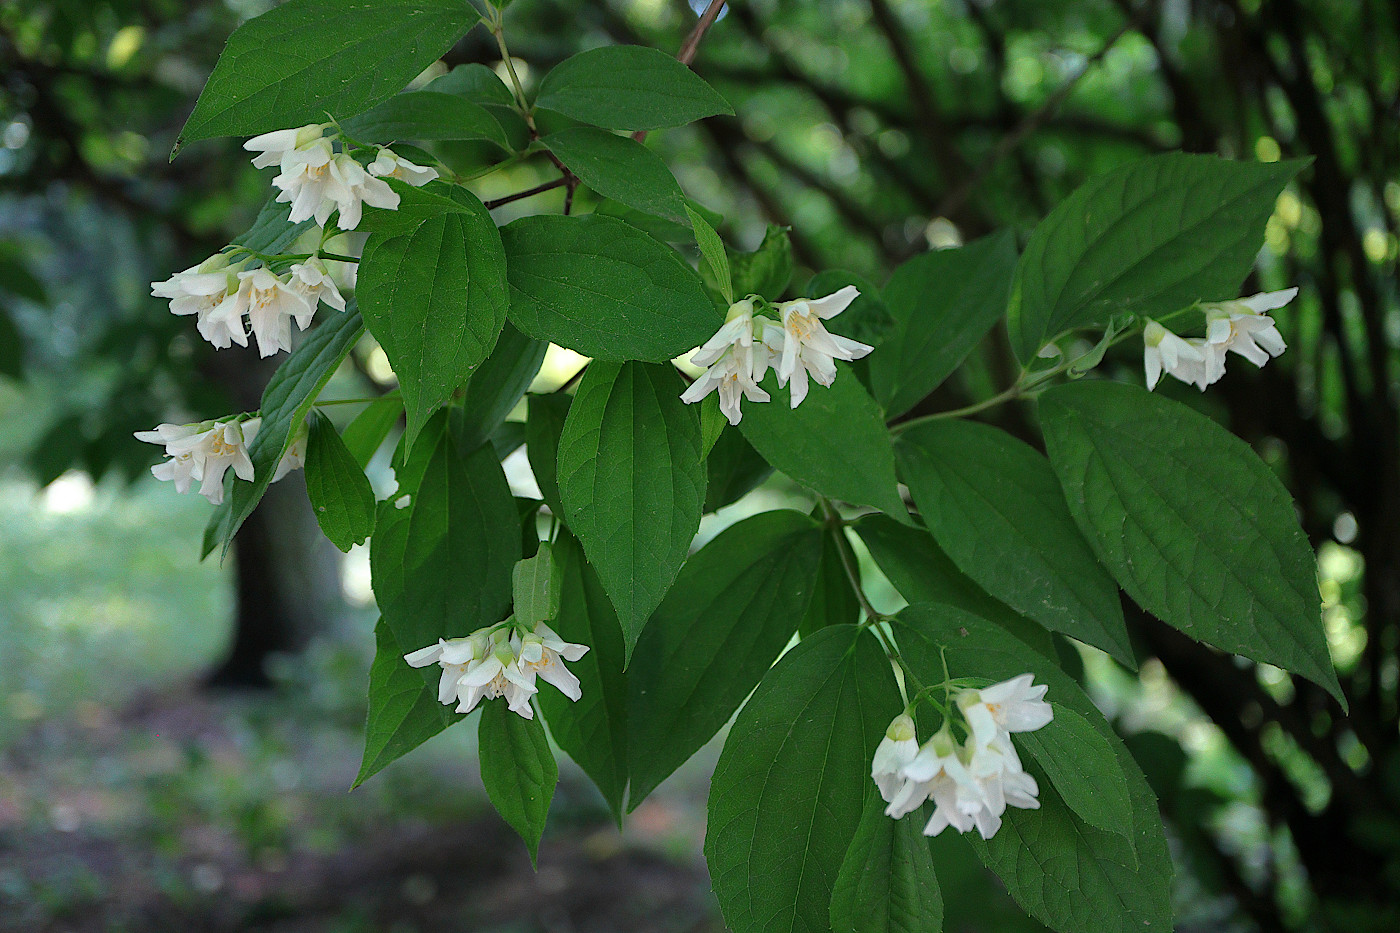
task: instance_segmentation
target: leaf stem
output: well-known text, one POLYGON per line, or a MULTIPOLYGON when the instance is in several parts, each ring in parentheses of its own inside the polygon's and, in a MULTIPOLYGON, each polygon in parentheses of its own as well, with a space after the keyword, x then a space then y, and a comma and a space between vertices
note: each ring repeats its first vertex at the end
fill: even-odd
POLYGON ((844 533, 844 521, 829 500, 824 497, 819 497, 820 507, 826 519, 826 525, 831 532, 846 576, 861 608, 872 623, 883 621, 887 618, 875 609, 864 592, 854 554, 844 533))
POLYGON ((566 185, 568 180, 562 177, 535 186, 526 190, 483 202, 484 206, 489 210, 494 208, 566 185))

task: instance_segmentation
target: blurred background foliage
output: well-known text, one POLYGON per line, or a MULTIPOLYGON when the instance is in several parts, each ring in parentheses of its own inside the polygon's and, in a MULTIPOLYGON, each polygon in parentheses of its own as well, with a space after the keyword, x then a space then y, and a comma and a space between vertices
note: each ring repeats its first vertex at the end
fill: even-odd
MULTIPOLYGON (((247 351, 212 352, 147 286, 198 261, 248 227, 268 192, 235 140, 202 143, 169 164, 167 152, 230 30, 269 5, 259 0, 10 0, 0 7, 0 929, 242 928, 403 929, 719 929, 697 858, 706 762, 685 771, 619 837, 578 775, 561 793, 538 877, 478 805, 467 737, 446 735, 350 798, 372 618, 362 554, 341 560, 320 538, 295 480, 280 484, 242 533, 229 566, 195 561, 206 504, 150 480, 151 451, 131 431, 255 407, 269 368, 247 351), (253 693, 206 692, 186 683, 272 687, 253 693)), ((1167 387, 1250 441, 1288 484, 1318 555, 1328 637, 1352 707, 1347 718, 1313 685, 1203 648, 1144 616, 1137 618, 1138 674, 1086 652, 1085 679, 1147 770, 1161 798, 1177 856, 1179 927, 1200 930, 1392 930, 1400 928, 1400 436, 1395 368, 1400 326, 1396 273, 1400 191, 1400 9, 1391 0, 753 0, 729 8, 703 43, 694 68, 731 99, 739 116, 650 136, 692 198, 723 215, 729 242, 753 250, 770 222, 789 227, 800 288, 813 272, 841 268, 880 283, 903 258, 1009 226, 1023 233, 1087 177, 1131 159, 1175 148, 1260 160, 1311 156, 1313 164, 1279 200, 1251 291, 1300 285, 1302 296, 1279 316, 1291 351, 1260 372, 1239 365, 1207 394, 1167 387)), ((509 9, 507 26, 527 87, 574 50, 617 41, 677 49, 696 12, 680 0, 520 0, 509 9)), ((995 888, 959 839, 936 843, 951 930, 1034 930, 995 888)), ((1010 383, 1001 335, 914 413, 956 406, 1010 383)), ((355 396, 393 385, 380 354, 358 347, 337 391, 355 396)), ((524 163, 481 180, 482 197, 505 195, 553 177, 547 164, 524 163)), ((420 81, 463 62, 501 63, 493 42, 478 29, 420 81)), ((1138 352, 1124 345, 1104 365, 1122 379, 1140 379, 1138 352)), ((1032 408, 993 413, 1010 430, 1031 438, 1032 408)), ((470 146, 440 147, 448 162, 473 165, 470 146)), ((558 190, 501 211, 546 208, 558 190)))

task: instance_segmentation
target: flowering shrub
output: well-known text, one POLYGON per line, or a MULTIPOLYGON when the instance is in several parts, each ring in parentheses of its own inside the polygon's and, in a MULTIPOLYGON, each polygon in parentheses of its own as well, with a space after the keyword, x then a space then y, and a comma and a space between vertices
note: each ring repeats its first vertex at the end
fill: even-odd
POLYGON ((477 64, 402 90, 479 18, 462 0, 289 0, 234 33, 180 140, 240 134, 277 191, 241 242, 152 288, 216 347, 246 346, 250 329, 263 356, 289 351, 255 413, 138 434, 167 448, 154 473, 217 503, 205 552, 226 546, 271 482, 303 463, 318 522, 340 548, 369 540, 378 623, 361 782, 478 707, 482 776, 491 800, 536 854, 558 771, 546 730, 592 779, 620 820, 733 718, 711 787, 706 853, 725 920, 737 931, 937 929, 943 911, 924 835, 961 831, 1031 916, 1060 931, 1170 930, 1171 861, 1151 790, 1125 747, 1059 661, 1057 635, 1136 663, 1120 595, 1202 642, 1309 677, 1341 698, 1322 632, 1314 560, 1281 483, 1248 447, 1193 409, 1093 372, 1111 344, 1142 337, 1147 390, 1165 373, 1204 389, 1224 376, 1230 350, 1259 366, 1286 350, 1270 316, 1296 289, 1237 299, 1276 199, 1301 163, 1251 164, 1174 153, 1121 167, 1087 184, 1052 211, 1020 249, 1010 232, 909 260, 879 289, 828 271, 796 290, 780 230, 756 254, 733 253, 640 134, 730 112, 725 100, 681 61, 644 47, 595 48, 556 65, 529 98, 511 63, 500 9, 486 10, 511 86, 477 64), (341 435, 314 406, 327 380, 360 339, 377 340, 400 383, 341 435), (964 409, 911 413, 1004 320, 1014 359, 1012 385, 964 409), (771 467, 809 491, 811 511, 760 511, 690 553, 701 516, 742 498, 771 467), (576 386, 528 398, 524 431, 506 425, 552 342, 590 358, 576 386), (558 167, 558 181, 483 203, 471 182, 509 161, 538 157, 558 167), (1033 402, 1044 451, 970 416, 1018 400, 1033 402), (377 503, 362 468, 402 412, 405 427, 393 456, 398 490, 377 503), (910 606, 890 617, 870 604, 853 533, 910 606), (563 214, 531 214, 499 227, 491 210, 553 188, 566 188, 563 214), (450 164, 410 144, 468 138, 496 147, 481 164, 450 164), (543 500, 514 499, 500 461, 523 443, 543 500), (576 188, 591 188, 607 210, 574 214, 576 188), (687 356, 702 372, 691 381, 672 361, 687 356))

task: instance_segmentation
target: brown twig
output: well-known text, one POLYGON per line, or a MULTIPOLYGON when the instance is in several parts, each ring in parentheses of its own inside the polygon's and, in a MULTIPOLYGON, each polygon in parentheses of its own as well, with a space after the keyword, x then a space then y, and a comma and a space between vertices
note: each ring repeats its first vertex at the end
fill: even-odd
POLYGON ((568 185, 568 178, 562 177, 538 185, 526 190, 483 202, 485 207, 489 210, 550 190, 568 185))
MULTIPOLYGON (((727 0, 710 0, 709 4, 690 33, 684 41, 676 56, 677 60, 684 65, 690 66, 698 50, 699 44, 708 30, 718 17, 727 0)), ((633 133, 633 138, 639 142, 643 141, 647 134, 647 130, 640 130, 633 133)))

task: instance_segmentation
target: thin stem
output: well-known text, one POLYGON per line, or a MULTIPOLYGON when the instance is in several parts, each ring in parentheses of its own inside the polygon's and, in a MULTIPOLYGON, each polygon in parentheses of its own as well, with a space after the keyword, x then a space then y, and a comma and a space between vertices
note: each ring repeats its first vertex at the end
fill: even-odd
POLYGON ((496 10, 490 24, 490 28, 494 37, 512 83, 517 108, 524 119, 533 136, 538 135, 531 111, 527 103, 522 84, 514 67, 513 61, 506 44, 500 12, 496 10))
POLYGON ((563 186, 567 184, 567 178, 559 178, 541 184, 526 190, 483 202, 484 206, 489 210, 563 186))
POLYGON ((985 400, 964 407, 917 417, 890 427, 891 434, 897 435, 915 426, 933 421, 966 416, 990 408, 1019 397, 1025 390, 1024 386, 1019 382, 1002 392, 985 400))
POLYGON ((833 536, 844 571, 859 604, 869 620, 873 622, 883 621, 886 617, 875 610, 864 592, 854 555, 844 534, 844 523, 839 514, 826 497, 819 497, 819 503, 833 536))
POLYGON ((364 404, 373 403, 378 401, 386 396, 329 400, 323 401, 319 400, 314 403, 316 407, 323 407, 336 405, 353 404, 364 404))

